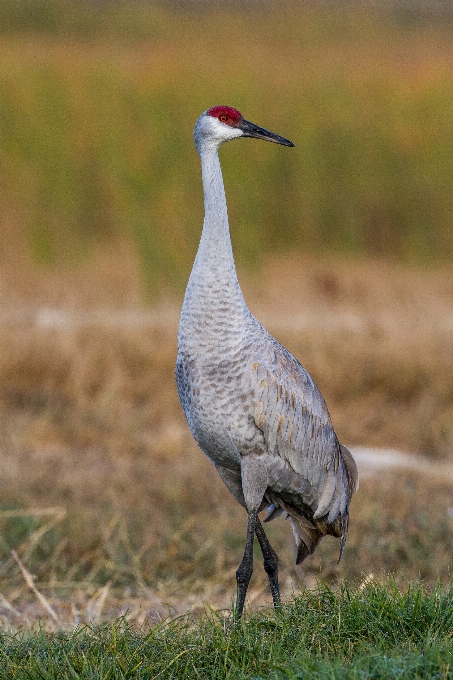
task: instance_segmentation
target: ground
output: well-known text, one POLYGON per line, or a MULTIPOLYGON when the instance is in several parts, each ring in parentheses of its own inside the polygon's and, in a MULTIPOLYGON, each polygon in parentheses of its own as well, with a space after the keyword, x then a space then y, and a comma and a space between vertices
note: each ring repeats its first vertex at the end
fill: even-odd
MULTIPOLYGON (((139 624, 205 605, 230 609, 245 535, 245 516, 193 442, 179 405, 173 377, 180 296, 174 294, 146 304, 140 298, 135 270, 126 258, 106 253, 83 271, 24 271, 21 280, 6 267, 1 295, 0 486, 2 501, 0 513, 2 563, 0 569, 1 625, 5 630, 31 626, 40 618, 49 629, 71 628, 81 621, 97 622, 122 613, 139 624)), ((302 568, 295 567, 291 531, 282 518, 269 526, 269 535, 281 559, 282 590, 286 599, 303 584, 313 588, 320 577, 331 584, 345 578, 359 586, 392 573, 402 588, 407 579, 448 582, 453 538, 453 498, 450 473, 453 437, 452 390, 453 280, 450 269, 417 269, 387 262, 271 257, 260 274, 240 276, 246 299, 257 318, 303 362, 325 395, 339 439, 357 453, 362 485, 352 503, 350 532, 343 561, 337 566, 338 542, 328 538, 302 568)), ((248 604, 257 607, 271 602, 258 551, 248 604)))

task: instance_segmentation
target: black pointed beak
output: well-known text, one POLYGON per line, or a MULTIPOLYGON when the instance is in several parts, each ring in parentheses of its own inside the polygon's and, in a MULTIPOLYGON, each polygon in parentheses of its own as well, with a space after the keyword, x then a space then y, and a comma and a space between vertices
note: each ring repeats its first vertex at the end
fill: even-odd
POLYGON ((242 119, 237 126, 243 132, 243 136, 261 139, 290 147, 295 147, 294 143, 285 138, 260 127, 246 120, 242 119))

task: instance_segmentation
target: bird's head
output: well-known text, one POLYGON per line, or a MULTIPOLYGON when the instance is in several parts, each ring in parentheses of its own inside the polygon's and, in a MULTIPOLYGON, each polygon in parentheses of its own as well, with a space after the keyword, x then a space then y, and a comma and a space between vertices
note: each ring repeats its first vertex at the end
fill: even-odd
POLYGON ((237 110, 231 107, 225 106, 214 106, 203 113, 197 121, 194 131, 195 144, 200 153, 203 149, 217 150, 220 145, 227 141, 242 137, 251 137, 292 147, 295 145, 287 139, 258 126, 244 119, 241 113, 237 110))

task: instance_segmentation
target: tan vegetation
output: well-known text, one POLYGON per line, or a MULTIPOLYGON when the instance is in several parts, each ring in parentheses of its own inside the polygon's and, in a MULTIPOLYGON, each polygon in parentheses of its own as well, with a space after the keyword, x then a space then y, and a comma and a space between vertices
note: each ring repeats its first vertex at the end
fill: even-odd
MULTIPOLYGON (((122 253, 92 260, 87 270, 67 272, 29 270, 33 285, 23 283, 21 303, 15 290, 2 289, 0 388, 1 438, 0 481, 3 566, 0 575, 0 590, 13 609, 3 606, 4 624, 11 626, 43 616, 51 627, 126 610, 137 621, 173 613, 200 602, 229 607, 234 589, 234 574, 243 544, 244 516, 192 440, 177 399, 173 377, 179 297, 148 307, 140 304, 135 261, 122 253), (15 549, 28 570, 36 575, 36 585, 60 618, 55 622, 30 589, 10 551, 15 549), (48 516, 38 512, 50 508, 48 516)), ((453 329, 453 280, 451 269, 419 270, 378 261, 318 260, 286 257, 268 260, 263 277, 240 276, 251 309, 302 361, 315 378, 327 399, 339 437, 348 445, 392 446, 444 460, 451 460, 453 435, 452 341, 453 329)), ((270 535, 281 555, 283 584, 286 595, 302 583, 313 585, 317 576, 331 581, 344 577, 359 581, 394 573, 400 585, 409 577, 448 581, 453 532, 451 480, 428 479, 406 472, 365 479, 353 503, 350 535, 342 564, 336 565, 338 542, 327 540, 301 571, 294 566, 292 539, 283 519, 270 525, 270 535)), ((256 603, 268 602, 265 573, 257 566, 251 598, 256 603)), ((16 279, 4 267, 5 281, 16 279)))

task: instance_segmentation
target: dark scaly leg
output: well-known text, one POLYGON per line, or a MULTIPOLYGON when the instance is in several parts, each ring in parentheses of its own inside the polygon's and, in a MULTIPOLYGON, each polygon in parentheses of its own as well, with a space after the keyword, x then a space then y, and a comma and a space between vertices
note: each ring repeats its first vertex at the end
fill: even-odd
POLYGON ((243 559, 236 573, 237 587, 236 619, 240 619, 242 615, 247 591, 249 583, 253 570, 253 546, 256 523, 259 522, 256 513, 248 513, 247 533, 243 559))
POLYGON ((281 604, 278 577, 278 557, 277 555, 271 546, 258 517, 256 517, 255 532, 258 539, 264 560, 264 568, 268 576, 274 607, 277 608, 281 604))

